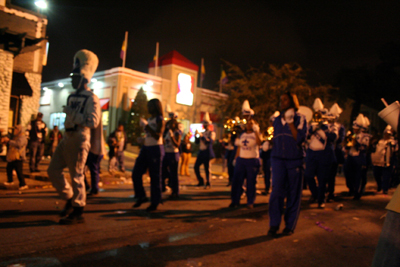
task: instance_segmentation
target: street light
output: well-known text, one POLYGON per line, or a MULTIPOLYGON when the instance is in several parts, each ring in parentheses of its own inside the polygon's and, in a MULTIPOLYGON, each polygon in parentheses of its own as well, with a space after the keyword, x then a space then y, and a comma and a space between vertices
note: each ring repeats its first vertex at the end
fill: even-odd
POLYGON ((47 1, 43 0, 37 0, 34 2, 36 6, 40 9, 46 9, 48 5, 47 6, 47 1))

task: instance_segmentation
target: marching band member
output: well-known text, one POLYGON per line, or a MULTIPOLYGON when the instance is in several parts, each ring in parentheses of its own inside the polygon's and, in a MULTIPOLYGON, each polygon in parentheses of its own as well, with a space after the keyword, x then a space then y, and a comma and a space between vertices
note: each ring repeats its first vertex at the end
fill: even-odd
POLYGON ((267 235, 276 236, 278 230, 280 225, 284 209, 284 199, 287 198, 284 220, 285 220, 285 227, 282 233, 285 235, 291 235, 295 229, 300 209, 302 190, 302 182, 304 153, 302 145, 305 139, 307 128, 307 123, 304 115, 297 113, 299 106, 297 95, 286 92, 280 96, 280 114, 274 121, 274 143, 271 154, 272 178, 272 190, 269 203, 270 228, 267 235))
POLYGON ((66 114, 65 123, 66 134, 57 147, 52 158, 47 171, 50 179, 54 187, 62 198, 67 201, 65 206, 60 215, 65 218, 60 219, 60 224, 75 224, 84 222, 83 211, 86 204, 86 196, 84 170, 88 154, 92 146, 93 146, 99 141, 92 139, 91 130, 102 132, 101 123, 101 111, 98 97, 91 91, 88 85, 97 68, 99 60, 93 52, 83 49, 75 53, 73 70, 71 74, 71 83, 76 92, 70 94, 67 100, 67 104, 63 110, 66 114), (68 166, 72 182, 71 185, 64 176, 63 169, 68 166))
POLYGON ((375 152, 371 154, 371 158, 373 166, 373 172, 375 179, 377 183, 377 190, 379 193, 382 189, 384 194, 388 194, 393 167, 393 156, 396 149, 395 139, 394 141, 392 128, 389 124, 385 129, 383 135, 383 139, 379 140, 376 145, 375 152))
POLYGON ((247 188, 246 192, 247 196, 247 208, 253 208, 256 195, 256 180, 260 165, 259 152, 259 146, 262 144, 259 136, 259 127, 254 123, 253 119, 248 119, 246 125, 246 129, 239 137, 238 147, 235 158, 235 165, 234 174, 232 182, 231 196, 232 202, 228 207, 237 207, 240 202, 240 198, 242 194, 242 187, 245 177, 247 180, 246 184, 247 188))
POLYGON ((343 110, 339 106, 337 103, 334 103, 329 111, 329 116, 331 116, 334 124, 338 130, 338 136, 334 144, 335 161, 333 163, 328 175, 328 179, 327 184, 328 185, 327 190, 328 195, 327 198, 327 203, 335 198, 334 194, 336 177, 338 169, 339 164, 344 164, 344 156, 343 145, 345 137, 345 127, 337 121, 339 117, 343 110))
POLYGON ((309 142, 308 148, 306 154, 306 167, 304 175, 309 186, 312 195, 310 201, 310 203, 318 201, 318 208, 325 208, 325 194, 329 171, 335 159, 333 144, 338 135, 335 124, 328 124, 328 121, 323 117, 326 112, 323 108, 323 104, 319 98, 316 98, 313 107, 316 113, 320 114, 320 121, 312 122, 309 128, 308 134, 309 142), (315 180, 315 176, 317 176, 318 184, 318 189, 315 180))
POLYGON ((216 136, 215 132, 211 130, 212 123, 209 117, 209 113, 206 112, 203 119, 203 126, 205 130, 204 132, 200 133, 196 130, 195 135, 195 140, 196 144, 200 144, 199 152, 194 166, 195 173, 198 180, 198 186, 204 186, 204 180, 200 174, 200 165, 204 165, 206 176, 206 181, 205 188, 211 188, 210 181, 210 160, 216 157, 213 150, 213 143, 215 140, 216 136))
POLYGON ((172 191, 171 198, 178 198, 179 196, 178 166, 180 157, 179 150, 181 139, 182 133, 175 118, 171 118, 167 123, 166 130, 163 135, 164 139, 164 143, 165 155, 163 159, 162 166, 162 190, 165 191, 165 181, 167 177, 169 179, 168 184, 172 191))
POLYGON ((147 104, 147 109, 151 116, 148 120, 141 118, 140 124, 144 129, 146 134, 145 136, 144 143, 136 160, 132 173, 132 177, 134 188, 135 196, 137 200, 133 207, 135 208, 140 207, 143 203, 148 201, 143 185, 142 177, 148 168, 151 180, 150 184, 151 198, 151 203, 146 210, 148 212, 155 211, 162 200, 161 186, 162 162, 165 152, 162 138, 162 134, 164 129, 164 123, 162 105, 158 99, 150 99, 147 104))
POLYGON ((354 136, 348 147, 347 157, 345 163, 345 176, 348 183, 350 187, 350 194, 354 194, 354 200, 359 200, 361 197, 363 188, 363 184, 365 183, 367 167, 367 154, 366 154, 370 136, 365 132, 369 125, 369 121, 363 114, 359 114, 356 119, 353 123, 353 128, 354 136))

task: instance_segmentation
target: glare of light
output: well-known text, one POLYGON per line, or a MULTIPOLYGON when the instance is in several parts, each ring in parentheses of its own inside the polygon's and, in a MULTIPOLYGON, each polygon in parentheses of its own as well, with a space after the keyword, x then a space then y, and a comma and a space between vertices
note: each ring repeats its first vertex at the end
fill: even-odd
POLYGON ((148 81, 147 80, 146 85, 151 86, 153 86, 153 82, 152 81, 148 81))
POLYGON ((103 86, 103 82, 96 81, 93 85, 93 89, 101 89, 103 86))
POLYGON ((40 8, 42 9, 46 9, 47 7, 48 6, 46 1, 42 0, 37 0, 36 2, 35 0, 35 5, 40 8))
POLYGON ((92 83, 96 83, 97 81, 97 79, 96 78, 92 78, 91 81, 92 83))
POLYGON ((48 87, 43 87, 43 91, 49 90, 48 89, 48 87))
POLYGON ((64 87, 64 84, 61 82, 59 82, 58 85, 61 89, 62 88, 64 87))

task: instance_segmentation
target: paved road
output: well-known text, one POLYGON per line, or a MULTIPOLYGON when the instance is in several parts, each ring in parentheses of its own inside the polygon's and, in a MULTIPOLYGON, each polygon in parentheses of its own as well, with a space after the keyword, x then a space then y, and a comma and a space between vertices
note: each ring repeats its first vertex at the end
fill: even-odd
MULTIPOLYGON (((12 264, 19 266, 370 266, 383 222, 384 208, 391 197, 374 193, 375 188, 372 179, 367 186, 367 194, 359 201, 354 201, 347 197, 343 177, 338 176, 337 183, 338 202, 328 203, 324 210, 317 209, 316 204, 309 205, 307 201, 310 195, 308 190, 304 190, 300 217, 294 236, 271 238, 266 236, 268 229, 268 196, 257 195, 255 208, 250 210, 245 207, 245 200, 241 200, 243 205, 236 209, 227 208, 230 202, 230 193, 226 178, 212 180, 213 187, 207 190, 194 187, 196 180, 193 174, 189 177, 180 177, 181 191, 181 199, 172 201, 168 200, 168 194, 164 195, 164 204, 159 206, 158 212, 149 214, 144 211, 148 203, 137 209, 132 209, 133 193, 131 180, 109 175, 105 170, 107 162, 103 162, 103 188, 99 196, 89 199, 85 212, 86 224, 67 226, 58 225, 58 214, 64 205, 48 182, 31 179, 26 179, 32 188, 26 191, 11 190, 0 190, 0 266, 8 266, 12 264), (335 211, 338 204, 343 204, 343 210, 335 211)), ((0 164, 0 182, 5 181, 4 165, 0 164)), ((214 171, 220 172, 221 165, 213 165, 214 171)), ((149 190, 148 178, 144 177, 145 187, 149 190)), ((263 189, 261 176, 258 182, 259 189, 263 189)), ((46 161, 40 168, 46 169, 46 161)))

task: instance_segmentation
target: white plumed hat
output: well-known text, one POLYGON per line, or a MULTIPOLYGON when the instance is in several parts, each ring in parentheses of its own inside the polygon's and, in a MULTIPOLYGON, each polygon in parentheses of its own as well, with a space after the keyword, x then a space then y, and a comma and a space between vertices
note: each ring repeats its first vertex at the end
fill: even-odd
POLYGON ((320 111, 324 109, 324 106, 320 98, 316 98, 314 102, 313 107, 314 111, 320 111))
POLYGON ((249 101, 247 100, 245 100, 242 105, 242 114, 245 115, 254 115, 254 109, 253 111, 250 107, 249 101))
POLYGON ((74 57, 73 62, 73 68, 72 73, 77 73, 84 77, 88 82, 90 82, 92 77, 96 70, 98 66, 99 62, 97 55, 90 51, 85 49, 82 49, 77 52, 74 57))
POLYGON ((362 114, 360 113, 357 117, 355 121, 353 121, 353 128, 357 129, 362 128, 366 129, 368 128, 370 124, 369 119, 362 114))
POLYGON ((330 109, 329 113, 334 116, 337 117, 341 116, 340 115, 343 111, 339 106, 337 103, 334 103, 330 109))

